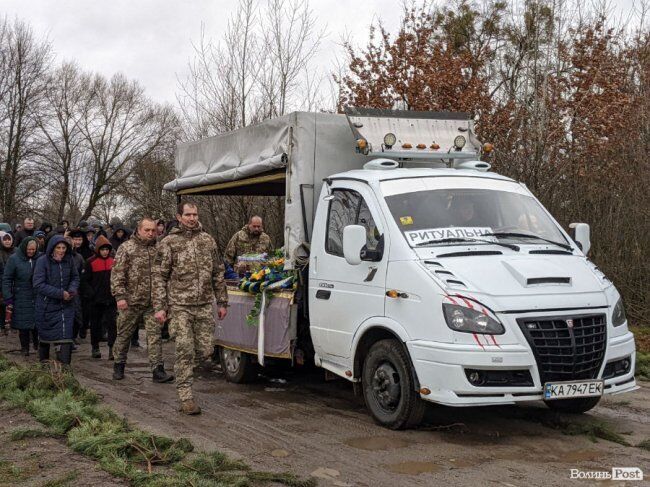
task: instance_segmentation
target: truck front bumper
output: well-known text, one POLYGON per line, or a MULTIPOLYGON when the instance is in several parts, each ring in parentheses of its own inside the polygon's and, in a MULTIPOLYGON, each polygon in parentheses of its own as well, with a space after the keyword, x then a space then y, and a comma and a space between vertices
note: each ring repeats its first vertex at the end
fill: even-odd
MULTIPOLYGON (((486 345, 482 347, 476 345, 452 344, 415 340, 406 343, 421 387, 431 390, 430 394, 421 394, 422 399, 450 406, 470 406, 512 404, 517 402, 538 401, 543 399, 542 391, 543 385, 540 380, 537 365, 533 354, 527 345, 486 345), (533 380, 533 386, 480 387, 472 385, 466 376, 465 369, 496 371, 515 370, 528 370, 533 380)), ((635 348, 634 339, 631 333, 609 339, 603 365, 599 373, 600 378, 606 363, 630 356, 631 363, 630 372, 604 381, 604 394, 615 394, 630 391, 637 388, 634 378, 635 348)))

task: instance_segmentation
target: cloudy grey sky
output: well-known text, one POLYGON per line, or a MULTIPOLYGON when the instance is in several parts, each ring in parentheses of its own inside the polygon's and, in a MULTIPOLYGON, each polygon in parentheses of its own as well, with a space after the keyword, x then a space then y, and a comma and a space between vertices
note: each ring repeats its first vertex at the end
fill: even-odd
MULTIPOLYGON (((202 22, 209 38, 219 39, 225 29, 228 18, 236 8, 237 0, 0 0, 0 15, 6 15, 10 18, 17 17, 30 23, 38 35, 47 35, 53 44, 58 60, 76 60, 83 69, 100 72, 109 76, 119 71, 143 83, 150 97, 156 100, 175 102, 174 94, 177 88, 177 74, 181 76, 185 73, 188 60, 192 54, 191 42, 198 40, 202 22)), ((340 43, 343 36, 352 35, 355 42, 365 43, 371 23, 379 16, 390 31, 396 29, 401 13, 402 0, 311 0, 311 5, 319 26, 326 27, 327 35, 317 56, 316 64, 323 73, 333 71, 336 56, 342 57, 340 43)), ((628 11, 635 0, 609 0, 620 12, 628 11)))
MULTIPOLYGON (((177 84, 177 73, 182 76, 192 52, 191 42, 198 40, 203 22, 208 36, 218 40, 225 29, 228 17, 236 8, 237 0, 0 0, 0 14, 28 21, 38 35, 47 35, 54 47, 58 60, 76 60, 83 69, 97 71, 109 76, 119 71, 142 82, 151 98, 156 100, 173 102, 177 84)), ((336 54, 341 55, 340 42, 342 36, 351 33, 361 42, 367 38, 368 29, 376 15, 380 15, 389 28, 397 26, 401 10, 401 0, 312 0, 311 5, 319 26, 326 26, 327 36, 318 54, 317 63, 325 73, 334 62, 336 54)))

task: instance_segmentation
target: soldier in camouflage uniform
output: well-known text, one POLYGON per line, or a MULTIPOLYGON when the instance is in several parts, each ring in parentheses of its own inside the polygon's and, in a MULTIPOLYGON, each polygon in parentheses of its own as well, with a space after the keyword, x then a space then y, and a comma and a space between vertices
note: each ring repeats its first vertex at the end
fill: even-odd
POLYGON ((237 257, 249 253, 270 253, 272 250, 272 244, 269 236, 263 230, 263 225, 262 218, 258 216, 253 216, 246 225, 231 238, 224 253, 224 259, 226 263, 234 268, 237 261, 237 257))
POLYGON ((224 275, 224 267, 218 256, 216 243, 210 235, 203 231, 198 219, 198 211, 196 205, 191 203, 180 203, 177 215, 179 226, 173 229, 158 245, 159 264, 156 272, 153 298, 156 319, 163 324, 169 312, 170 321, 169 326, 170 334, 176 344, 176 359, 174 369, 176 376, 176 385, 180 403, 180 411, 186 414, 200 414, 200 409, 194 400, 192 389, 194 367, 209 358, 212 352, 212 340, 215 326, 212 307, 216 299, 219 320, 226 316, 228 298, 224 275))
POLYGON ((111 290, 116 300, 119 313, 117 325, 117 337, 114 346, 114 366, 113 379, 120 380, 124 378, 124 368, 132 336, 140 321, 144 321, 147 338, 147 349, 154 382, 162 383, 172 381, 175 377, 165 372, 162 353, 161 328, 155 319, 152 304, 152 289, 153 275, 157 256, 156 223, 153 219, 145 218, 139 222, 137 230, 129 240, 120 245, 116 255, 111 277, 111 290))

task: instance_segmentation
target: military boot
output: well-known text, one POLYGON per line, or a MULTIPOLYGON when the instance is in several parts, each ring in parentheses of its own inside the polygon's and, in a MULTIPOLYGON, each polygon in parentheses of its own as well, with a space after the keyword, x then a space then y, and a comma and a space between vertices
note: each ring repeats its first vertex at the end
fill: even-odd
POLYGON ((153 382, 160 383, 170 382, 170 381, 174 380, 174 375, 166 373, 165 369, 163 364, 159 364, 153 371, 153 382))
POLYGON ((187 415, 197 415, 201 413, 201 409, 200 408, 193 399, 189 399, 181 402, 179 409, 180 412, 187 415))
POLYGON ((124 377, 125 364, 123 363, 114 363, 113 370, 113 379, 116 380, 122 380, 124 377))

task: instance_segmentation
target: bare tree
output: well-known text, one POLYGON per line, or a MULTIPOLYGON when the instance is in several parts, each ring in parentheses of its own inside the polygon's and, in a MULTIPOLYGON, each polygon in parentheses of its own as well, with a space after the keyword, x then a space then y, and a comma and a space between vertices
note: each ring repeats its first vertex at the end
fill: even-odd
POLYGON ((50 202, 56 205, 56 221, 62 220, 69 202, 73 180, 79 176, 88 161, 88 153, 84 144, 84 139, 79 122, 81 107, 88 94, 84 91, 89 85, 74 63, 65 63, 48 76, 45 97, 46 102, 44 110, 37 114, 36 120, 45 141, 39 161, 43 170, 43 182, 50 202))
POLYGON ((254 28, 259 21, 255 0, 241 0, 235 13, 230 19, 222 42, 217 44, 207 39, 203 26, 198 44, 194 45, 194 58, 189 65, 189 75, 184 79, 179 79, 179 91, 177 98, 188 137, 192 139, 208 136, 245 126, 255 117, 255 104, 250 101, 254 95, 259 72, 263 68, 259 58, 262 54, 260 35, 254 28))
POLYGON ((18 20, 11 24, 5 19, 0 27, 0 108, 0 141, 2 148, 0 155, 0 211, 5 220, 14 220, 21 206, 30 196, 34 189, 29 183, 33 179, 34 171, 29 168, 30 158, 34 155, 36 147, 35 133, 37 128, 35 115, 41 110, 45 86, 45 74, 50 61, 51 51, 50 44, 45 40, 37 39, 28 25, 18 20))
POLYGON ((310 61, 319 48, 322 39, 325 31, 316 32, 315 18, 307 0, 269 0, 266 11, 266 16, 264 24, 264 45, 265 57, 268 61, 264 71, 269 74, 263 79, 262 88, 269 103, 268 116, 284 115, 289 109, 291 97, 295 94, 300 86, 300 77, 305 71, 310 61))
POLYGON ((130 176, 137 161, 147 157, 169 136, 175 121, 175 117, 171 108, 153 105, 144 95, 144 89, 136 82, 127 80, 123 75, 117 74, 109 82, 99 74, 89 81, 90 85, 83 105, 79 126, 92 157, 89 167, 88 183, 90 187, 88 199, 82 218, 88 218, 102 198, 119 188, 130 176))

